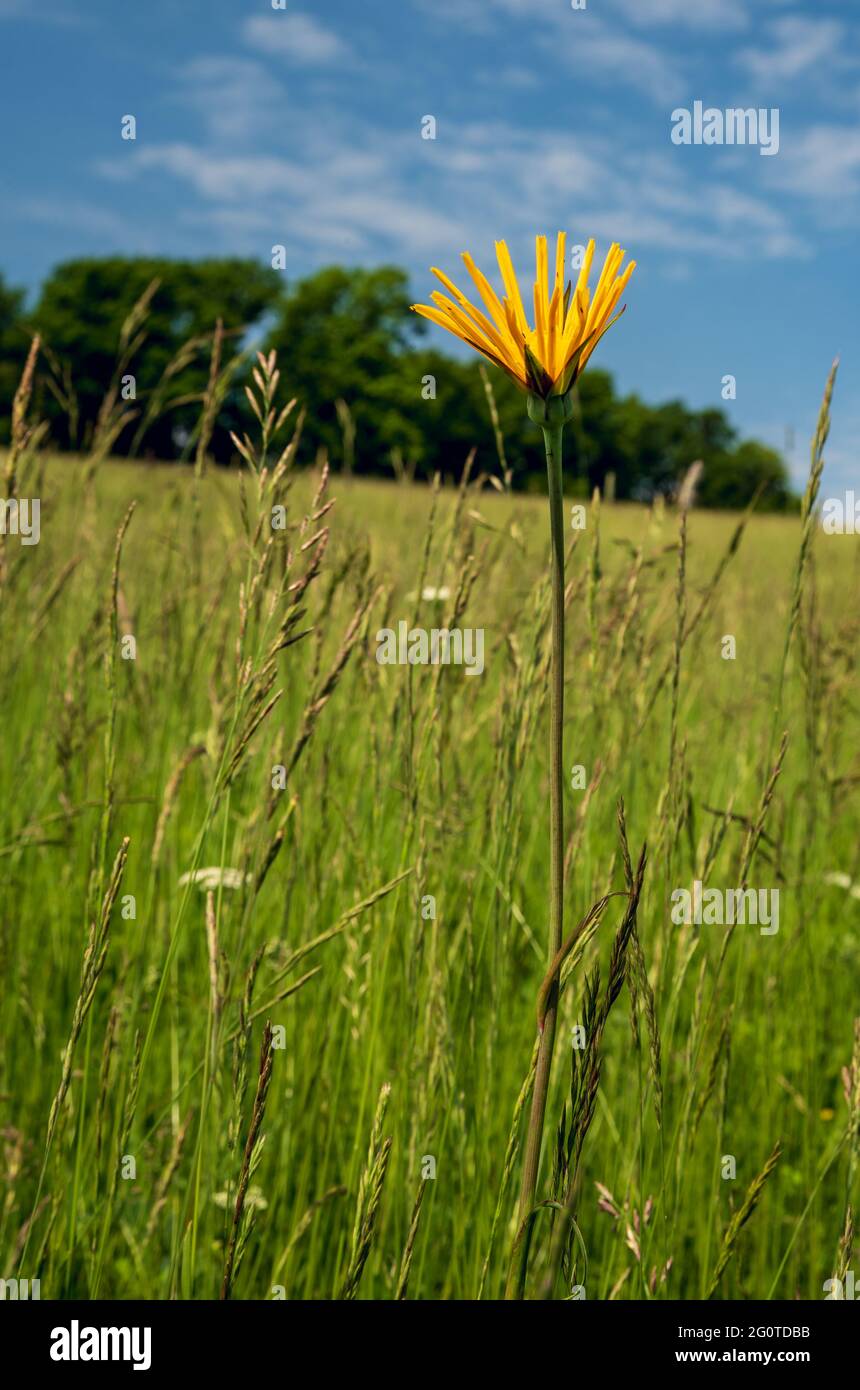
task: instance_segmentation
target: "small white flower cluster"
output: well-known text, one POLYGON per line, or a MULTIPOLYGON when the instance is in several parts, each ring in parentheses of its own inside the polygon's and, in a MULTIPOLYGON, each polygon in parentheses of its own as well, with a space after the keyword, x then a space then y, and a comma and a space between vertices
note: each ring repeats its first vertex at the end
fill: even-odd
POLYGON ((860 900, 860 882, 854 883, 848 874, 837 871, 832 871, 824 875, 823 880, 826 884, 839 887, 845 890, 854 898, 860 900))

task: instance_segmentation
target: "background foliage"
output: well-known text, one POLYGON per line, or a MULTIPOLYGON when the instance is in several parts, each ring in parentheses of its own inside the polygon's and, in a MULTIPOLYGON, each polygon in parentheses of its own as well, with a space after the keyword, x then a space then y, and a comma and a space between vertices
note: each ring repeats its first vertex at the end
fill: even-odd
MULTIPOLYGON (((468 450, 477 446, 479 470, 498 468, 496 444, 481 366, 423 346, 425 324, 411 313, 406 275, 391 265, 369 270, 331 266, 286 285, 281 274, 249 259, 187 261, 120 257, 70 261, 56 267, 28 312, 21 293, 0 283, 0 420, 8 421, 11 399, 33 330, 42 333, 50 369, 41 371, 37 399, 59 449, 85 450, 91 443, 103 397, 111 382, 123 322, 149 287, 155 284, 144 329, 128 369, 136 378, 135 412, 113 443, 113 452, 174 460, 192 451, 209 370, 212 332, 219 318, 226 332, 224 355, 234 354, 243 343, 277 349, 284 383, 308 411, 301 459, 308 463, 323 449, 335 468, 366 475, 460 476, 468 450), (160 390, 168 407, 143 428, 145 402, 160 390), (435 398, 430 398, 426 378, 434 378, 435 398)), ((644 499, 673 492, 694 459, 705 462, 697 500, 704 506, 742 508, 761 487, 760 509, 780 510, 793 505, 786 470, 778 453, 755 441, 740 441, 723 409, 691 410, 678 400, 651 406, 634 395, 619 397, 609 373, 592 365, 579 383, 579 414, 568 435, 567 490, 588 494, 612 473, 616 497, 644 499)), ((526 417, 519 389, 488 363, 512 486, 516 489, 544 488, 539 434, 526 417)), ((245 394, 249 366, 243 359, 225 384, 210 448, 221 463, 236 457, 229 432, 247 429, 252 421, 245 394)))

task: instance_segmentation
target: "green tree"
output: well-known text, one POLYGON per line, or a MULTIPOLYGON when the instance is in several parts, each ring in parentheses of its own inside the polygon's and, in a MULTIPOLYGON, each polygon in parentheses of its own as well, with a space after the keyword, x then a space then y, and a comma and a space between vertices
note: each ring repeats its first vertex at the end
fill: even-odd
MULTIPOLYGON (((304 440, 314 453, 322 446, 336 462, 342 458, 342 431, 336 403, 343 399, 352 414, 356 433, 356 472, 384 471, 393 447, 411 455, 421 444, 421 415, 413 418, 410 373, 403 360, 416 331, 404 272, 391 266, 362 271, 330 266, 290 285, 281 298, 265 346, 276 349, 283 379, 307 411, 304 440)), ((420 400, 420 381, 413 396, 420 400)))
MULTIPOLYGON (((158 282, 145 323, 145 340, 129 369, 135 377, 139 406, 160 381, 163 371, 189 339, 211 334, 219 316, 227 333, 255 324, 276 299, 281 281, 278 273, 252 260, 218 259, 195 261, 118 257, 69 261, 56 267, 45 283, 32 318, 62 371, 69 373, 77 405, 78 425, 70 431, 68 415, 51 395, 45 397, 44 407, 57 441, 72 447, 86 446, 114 370, 121 327, 133 307, 154 280, 158 282)), ((175 457, 177 432, 193 429, 199 415, 199 405, 189 405, 163 415, 147 433, 141 447, 159 457, 175 457)), ((172 400, 202 393, 210 370, 206 343, 169 384, 172 400)), ((223 428, 240 420, 236 389, 226 401, 220 422, 223 428)), ((136 430, 133 423, 116 444, 118 453, 127 448, 136 430)))
POLYGON ((746 506, 761 485, 762 489, 758 510, 783 511, 793 503, 784 462, 778 453, 755 440, 749 440, 740 443, 734 450, 717 455, 705 467, 698 491, 698 501, 704 506, 727 509, 740 509, 746 506))
MULTIPOLYGON (((197 424, 209 370, 209 336, 220 317, 229 336, 224 357, 235 351, 249 327, 262 334, 265 349, 276 348, 284 386, 307 410, 301 458, 309 462, 322 447, 337 467, 349 464, 359 473, 391 475, 395 457, 419 477, 459 477, 469 449, 478 448, 476 470, 497 471, 496 442, 480 363, 422 345, 426 324, 411 312, 407 276, 390 265, 368 270, 330 266, 286 286, 278 272, 248 260, 173 261, 165 259, 111 258, 70 261, 56 268, 46 282, 32 319, 45 338, 45 359, 61 391, 43 394, 42 405, 61 447, 86 447, 115 369, 121 325, 153 280, 158 282, 144 326, 145 335, 127 369, 136 377, 137 409, 142 410, 182 345, 199 338, 196 350, 170 380, 168 407, 138 442, 141 416, 122 432, 115 449, 122 453, 134 444, 158 457, 175 458, 197 424)), ((721 408, 692 411, 677 399, 654 407, 634 395, 618 397, 610 373, 592 365, 579 382, 566 462, 566 488, 585 495, 614 475, 616 497, 640 499, 673 494, 694 459, 705 463, 698 501, 705 506, 743 507, 763 484, 762 505, 781 509, 792 502, 786 471, 777 453, 754 441, 741 442, 721 408)), ((544 490, 545 471, 539 431, 527 419, 521 390, 494 367, 486 363, 514 488, 544 490)), ((21 294, 0 284, 0 388, 6 420, 27 344, 21 294)), ((256 428, 242 388, 248 373, 235 376, 220 408, 211 451, 224 462, 236 456, 229 432, 256 428)))
POLYGON ((25 359, 30 337, 27 331, 23 309, 25 291, 7 286, 0 274, 0 443, 7 443, 9 439, 12 402, 25 359))

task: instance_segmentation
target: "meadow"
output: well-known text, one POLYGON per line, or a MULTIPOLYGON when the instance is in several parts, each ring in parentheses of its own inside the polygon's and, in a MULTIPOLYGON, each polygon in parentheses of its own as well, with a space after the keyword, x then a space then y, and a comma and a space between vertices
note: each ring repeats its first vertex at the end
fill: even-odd
MULTIPOLYGON (((462 486, 363 481, 307 466, 287 392, 263 369, 259 432, 246 470, 53 457, 20 400, 4 494, 41 499, 39 545, 3 537, 0 804, 0 1128, 3 1156, 0 1274, 40 1280, 42 1298, 499 1299, 511 1256, 541 986, 546 973, 549 584, 546 499, 506 493, 492 459, 477 460, 462 486), (379 665, 376 632, 404 620, 415 626, 484 629, 484 673, 469 679, 461 666, 379 665)), ((569 535, 566 604, 566 924, 587 923, 562 968, 559 1024, 527 1285, 528 1297, 814 1299, 851 1263, 860 1171, 860 890, 857 659, 860 556, 854 536, 823 536, 811 514, 760 517, 593 500, 569 535), (673 891, 705 887, 779 890, 779 927, 672 921, 673 891), (632 881, 647 844, 635 918, 626 915, 632 881)))

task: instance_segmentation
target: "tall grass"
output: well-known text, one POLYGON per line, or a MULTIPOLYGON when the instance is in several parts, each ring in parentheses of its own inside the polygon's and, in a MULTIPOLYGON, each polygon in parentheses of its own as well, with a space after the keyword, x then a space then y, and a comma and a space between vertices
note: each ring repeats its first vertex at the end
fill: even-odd
MULTIPOLYGON (((110 402, 86 459, 51 458, 22 386, 4 472, 8 496, 42 498, 42 539, 34 548, 3 538, 0 807, 0 1126, 3 1144, 0 1274, 40 1279, 44 1297, 498 1298, 506 1285, 539 1029, 558 976, 557 1040, 526 1290, 529 1297, 821 1297, 823 1281, 852 1262, 860 1172, 857 844, 857 552, 852 538, 818 536, 812 520, 827 430, 819 421, 805 513, 797 521, 601 503, 567 550, 564 903, 573 932, 547 973, 545 916, 550 608, 543 504, 468 474, 459 488, 390 486, 301 469, 301 420, 271 358, 258 361, 250 388, 258 430, 238 443, 243 473, 206 468, 206 443, 225 381, 217 333, 194 467, 146 467, 109 458, 117 420, 110 402), (466 680, 461 669, 378 666, 375 631, 398 622, 485 628, 486 673, 466 680), (670 893, 698 879, 711 886, 780 888, 780 931, 672 924, 670 893), (724 635, 736 638, 736 660, 721 656, 724 635)), ((126 357, 142 325, 133 321, 120 348, 126 357)))

